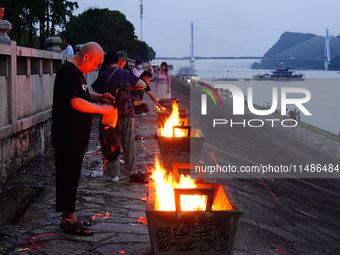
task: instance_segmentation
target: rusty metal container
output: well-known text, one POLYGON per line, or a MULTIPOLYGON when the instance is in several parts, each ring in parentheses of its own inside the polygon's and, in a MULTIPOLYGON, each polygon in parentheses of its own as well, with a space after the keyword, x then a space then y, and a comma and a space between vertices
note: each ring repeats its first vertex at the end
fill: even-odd
POLYGON ((157 136, 163 164, 167 171, 172 170, 172 163, 198 163, 200 158, 203 147, 204 140, 205 138, 203 134, 200 129, 190 129, 190 136, 184 137, 169 137, 161 136, 161 131, 159 128, 157 131, 157 136))
POLYGON ((200 255, 233 254, 234 243, 236 239, 238 227, 242 217, 242 213, 228 189, 225 185, 218 184, 198 183, 197 189, 182 189, 175 191, 176 211, 159 211, 155 210, 157 202, 155 191, 155 182, 149 182, 149 187, 148 200, 146 208, 146 213, 150 238, 154 254, 171 255, 177 254, 190 255, 200 255), (207 207, 207 211, 180 211, 179 200, 179 196, 184 193, 191 194, 203 194, 208 196, 207 207))

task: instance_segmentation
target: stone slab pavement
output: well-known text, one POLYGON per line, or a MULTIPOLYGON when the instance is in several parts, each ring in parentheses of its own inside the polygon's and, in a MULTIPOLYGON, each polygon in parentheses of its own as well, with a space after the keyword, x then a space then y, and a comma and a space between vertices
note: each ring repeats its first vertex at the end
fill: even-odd
MULTIPOLYGON (((37 190, 38 197, 33 200, 30 207, 20 209, 26 212, 12 220, 16 222, 11 224, 4 222, 0 223, 0 254, 77 254, 81 255, 146 254, 153 254, 149 238, 147 226, 138 222, 139 217, 146 217, 145 212, 146 202, 140 198, 146 198, 148 187, 144 184, 131 183, 128 179, 128 175, 123 172, 118 183, 108 183, 101 167, 103 163, 101 154, 97 151, 99 143, 98 139, 97 118, 95 118, 88 150, 84 161, 77 199, 77 215, 87 220, 96 215, 91 228, 96 234, 91 237, 82 237, 63 234, 59 227, 61 213, 55 213, 54 166, 53 148, 33 161, 17 175, 11 178, 6 187, 1 187, 3 195, 8 191, 16 194, 0 201, 6 205, 1 207, 1 214, 13 216, 26 198, 25 194, 31 190, 37 190), (18 250, 29 247, 30 237, 36 237, 43 245, 35 251, 18 250)), ((264 179, 264 181, 280 201, 275 199, 264 185, 257 179, 220 179, 210 179, 228 185, 233 195, 243 212, 243 216, 235 246, 235 255, 262 254, 316 255, 323 254, 333 255, 340 254, 339 240, 340 232, 339 182, 335 180, 264 179)), ((142 172, 153 165, 155 156, 158 152, 158 143, 155 137, 157 126, 157 115, 149 98, 145 95, 145 101, 150 105, 150 112, 145 116, 136 116, 136 133, 146 139, 137 142, 137 153, 138 167, 142 172)), ((180 98, 180 106, 188 107, 188 97, 184 91, 188 86, 179 80, 173 79, 172 96, 180 98)))

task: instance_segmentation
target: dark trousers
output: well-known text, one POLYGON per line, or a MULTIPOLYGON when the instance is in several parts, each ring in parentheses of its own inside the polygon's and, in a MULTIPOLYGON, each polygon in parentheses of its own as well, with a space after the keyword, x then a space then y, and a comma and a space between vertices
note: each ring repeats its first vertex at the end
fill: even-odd
POLYGON ((135 114, 139 114, 149 112, 149 108, 147 104, 143 102, 142 104, 135 106, 134 105, 135 114))
POLYGON ((144 90, 132 90, 131 93, 132 96, 139 99, 143 100, 144 92, 144 90))
POLYGON ((65 149, 55 148, 55 155, 56 177, 56 211, 60 212, 73 213, 75 212, 77 190, 80 177, 81 169, 83 161, 84 154, 84 150, 71 150, 65 149))

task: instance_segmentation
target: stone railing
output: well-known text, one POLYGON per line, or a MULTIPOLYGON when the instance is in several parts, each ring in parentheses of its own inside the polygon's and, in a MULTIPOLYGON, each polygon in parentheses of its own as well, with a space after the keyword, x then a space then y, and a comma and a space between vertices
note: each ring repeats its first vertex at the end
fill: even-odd
MULTIPOLYGON (((64 61, 71 56, 60 53, 16 46, 16 42, 11 41, 10 45, 4 44, 0 44, 0 183, 4 181, 10 174, 14 173, 23 166, 31 159, 44 152, 51 143, 51 121, 53 97, 53 88, 55 76, 57 71, 64 61)), ((97 70, 85 76, 89 84, 93 82, 97 76, 97 70)))

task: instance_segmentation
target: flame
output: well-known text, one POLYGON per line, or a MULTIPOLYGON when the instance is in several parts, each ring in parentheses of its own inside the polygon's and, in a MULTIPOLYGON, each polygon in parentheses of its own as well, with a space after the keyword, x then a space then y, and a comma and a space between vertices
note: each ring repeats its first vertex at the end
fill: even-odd
MULTIPOLYGON (((168 119, 166 121, 163 128, 161 128, 161 135, 167 137, 173 137, 173 126, 180 126, 181 124, 180 117, 179 119, 179 115, 178 102, 177 104, 174 100, 172 103, 172 113, 168 119)), ((185 136, 185 132, 177 129, 176 131, 175 129, 175 137, 181 137, 185 136)))
MULTIPOLYGON (((151 178, 155 181, 156 191, 155 210, 162 211, 175 211, 175 203, 174 188, 197 188, 196 181, 189 176, 188 177, 181 175, 179 183, 175 181, 175 180, 170 172, 167 176, 165 170, 161 167, 159 163, 158 158, 156 158, 155 163, 155 169, 153 169, 151 178)), ((181 211, 206 211, 206 195, 180 195, 181 205, 181 211)))

